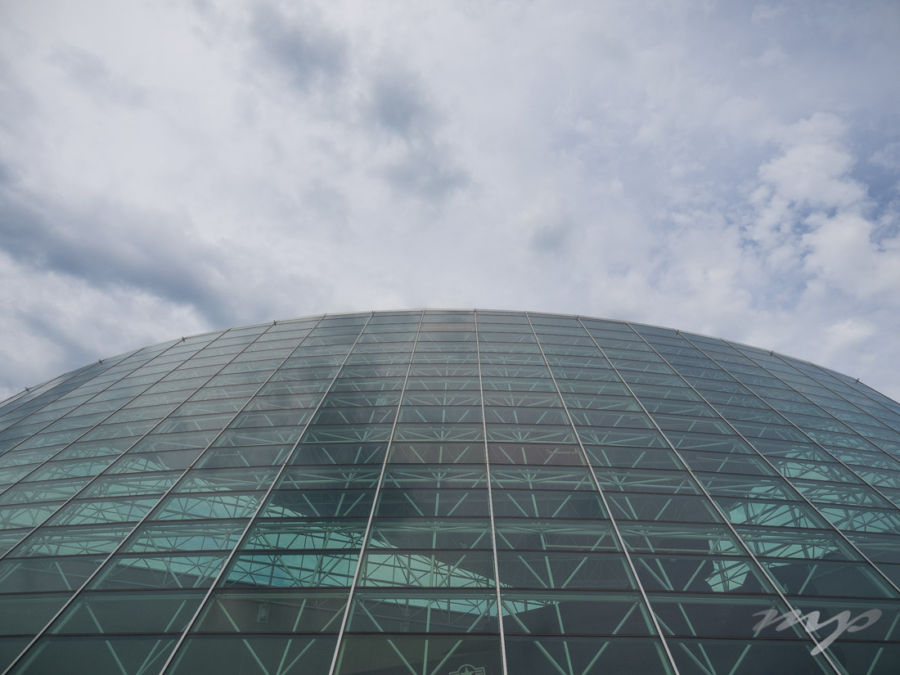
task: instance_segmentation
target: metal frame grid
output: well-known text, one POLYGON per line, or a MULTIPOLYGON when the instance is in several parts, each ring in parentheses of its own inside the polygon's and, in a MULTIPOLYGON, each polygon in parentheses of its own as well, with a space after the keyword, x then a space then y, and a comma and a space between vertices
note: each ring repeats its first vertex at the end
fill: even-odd
POLYGON ((839 374, 771 352, 652 326, 564 315, 468 310, 421 310, 320 316, 184 338, 95 364, 18 395, 0 406, 0 603, 0 668, 5 673, 41 673, 81 667, 115 675, 212 672, 357 674, 584 673, 616 671, 707 674, 753 672, 894 673, 900 666, 900 405, 839 374), (878 621, 847 623, 866 610, 878 610, 878 621), (794 620, 756 624, 767 610, 794 620))

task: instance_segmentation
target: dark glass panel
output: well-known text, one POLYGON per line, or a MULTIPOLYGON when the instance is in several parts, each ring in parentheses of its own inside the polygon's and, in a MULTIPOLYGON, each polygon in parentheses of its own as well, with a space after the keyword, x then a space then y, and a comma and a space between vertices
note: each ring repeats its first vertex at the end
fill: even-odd
POLYGON ((204 449, 218 434, 217 430, 212 430, 166 434, 149 434, 135 444, 129 452, 135 453, 156 452, 191 449, 204 449))
POLYGON ((808 639, 798 624, 778 631, 778 622, 767 626, 757 627, 766 611, 776 611, 780 615, 788 611, 780 599, 774 596, 756 595, 743 595, 731 593, 717 595, 682 593, 650 593, 648 597, 663 633, 667 636, 713 638, 743 638, 749 644, 758 639, 790 639, 801 640, 808 639))
POLYGON ((473 516, 488 516, 488 493, 486 489, 461 490, 457 489, 404 489, 382 488, 375 512, 376 517, 386 517, 397 518, 473 516))
POLYGON ((837 596, 863 598, 879 598, 896 597, 896 593, 868 564, 829 560, 821 560, 781 559, 777 560, 761 559, 760 563, 786 594, 802 596, 837 596))
MULTIPOLYGON (((0 601, 2 608, 0 612, 0 636, 11 636, 16 635, 29 636, 37 634, 70 597, 70 593, 58 593, 32 594, 18 595, 3 595, 0 601)), ((6 666, 0 658, 0 667, 6 666)))
POLYGON ((122 522, 132 522, 140 520, 159 501, 157 496, 149 497, 132 497, 116 499, 82 500, 74 500, 61 509, 47 524, 53 525, 83 525, 122 522))
POLYGON ((78 556, 72 557, 6 559, 0 563, 0 593, 65 591, 75 592, 105 559, 101 556, 78 556))
POLYGON ((656 639, 635 637, 557 637, 507 636, 506 641, 508 673, 527 673, 531 675, 573 675, 611 673, 640 673, 644 675, 671 675, 672 671, 668 664, 660 642, 656 639))
POLYGON ((893 534, 875 534, 856 532, 849 532, 845 535, 869 558, 877 562, 881 561, 886 562, 900 563, 900 536, 893 534))
POLYGON ((512 517, 549 519, 564 518, 605 518, 607 514, 599 494, 595 492, 579 491, 541 490, 504 490, 494 489, 493 494, 493 509, 496 517, 512 517))
POLYGON ((27 535, 32 530, 28 529, 22 529, 20 530, 12 530, 0 531, 0 555, 4 554, 13 547, 27 535))
MULTIPOLYGON (((485 408, 485 417, 488 424, 545 425, 566 425, 570 422, 563 408, 550 408, 533 406, 529 407, 502 407, 493 406, 485 408)), ((480 420, 481 411, 479 407, 477 416, 480 420)))
POLYGON ((177 634, 184 630, 203 597, 203 592, 189 591, 170 592, 155 589, 148 592, 135 593, 131 592, 102 593, 88 592, 81 594, 53 625, 50 630, 50 634, 104 634, 137 634, 158 633, 177 634))
POLYGON ((40 556, 95 555, 112 552, 124 539, 133 527, 131 524, 117 525, 86 526, 74 527, 70 526, 54 527, 45 526, 37 529, 33 533, 11 552, 11 556, 40 556))
POLYGON ((822 656, 811 656, 810 651, 814 646, 811 641, 769 640, 759 639, 747 640, 668 638, 668 644, 680 673, 687 675, 711 675, 723 672, 735 675, 756 675, 762 673, 807 673, 811 675, 833 673, 833 669, 822 656))
POLYGON ((199 633, 307 633, 322 634, 337 633, 343 616, 347 600, 347 591, 327 591, 287 592, 282 590, 256 591, 218 590, 212 596, 192 632, 199 633))
POLYGON ((230 550, 236 545, 243 530, 246 525, 245 521, 183 521, 146 523, 139 528, 122 549, 126 552, 154 552, 225 551, 230 550))
POLYGON ((469 424, 473 423, 481 424, 481 406, 471 406, 457 405, 451 406, 429 405, 421 405, 417 406, 406 404, 400 410, 399 422, 421 422, 437 424, 453 424, 460 423, 469 424))
POLYGON ((652 635, 648 614, 638 593, 597 593, 533 592, 525 593, 509 591, 502 594, 505 635, 525 634, 544 635, 627 635, 652 635))
POLYGON ((176 470, 182 470, 188 467, 203 452, 202 447, 188 450, 180 450, 169 452, 152 452, 137 454, 126 454, 105 471, 105 475, 120 474, 141 473, 157 471, 176 470))
POLYGON ((643 586, 648 590, 659 590, 679 592, 716 593, 748 593, 771 592, 771 588, 750 558, 729 557, 708 555, 703 556, 650 555, 644 554, 633 555, 633 560, 643 586))
POLYGON ((601 551, 619 550, 611 524, 606 521, 570 521, 555 519, 551 521, 543 520, 502 519, 498 518, 495 523, 497 534, 497 548, 517 551, 529 549, 550 551, 554 550, 601 551))
POLYGON ((777 475, 775 471, 761 458, 755 455, 745 454, 735 454, 731 455, 714 452, 705 452, 689 450, 681 450, 679 453, 689 467, 696 472, 709 472, 734 473, 752 475, 777 475))
POLYGON ((202 588, 210 586, 227 558, 224 554, 195 554, 118 555, 112 558, 91 582, 90 587, 94 589, 121 589, 125 590, 154 589, 185 589, 202 588))
POLYGON ((469 591, 426 591, 392 590, 389 594, 370 590, 360 590, 355 596, 348 620, 347 632, 386 633, 458 633, 496 633, 499 629, 497 618, 497 598, 492 592, 473 593, 469 591))
POLYGON ((364 587, 439 588, 490 588, 494 586, 493 561, 490 551, 472 550, 455 551, 451 550, 374 550, 365 554, 358 584, 364 587))
POLYGON ((453 466, 444 464, 424 465, 414 464, 408 465, 388 464, 385 471, 383 482, 383 488, 452 488, 475 489, 486 487, 486 472, 482 466, 453 466))
POLYGON ((819 504, 817 508, 828 521, 843 531, 856 531, 876 533, 895 533, 900 531, 900 510, 894 508, 886 509, 864 508, 823 504, 819 504))
POLYGON ((744 527, 738 526, 736 530, 753 554, 762 557, 814 559, 834 559, 856 560, 857 556, 836 532, 825 530, 802 530, 795 528, 776 528, 744 527))
POLYGON ((659 492, 678 494, 696 494, 700 492, 688 473, 683 471, 657 471, 640 469, 622 470, 612 470, 604 469, 595 472, 601 489, 605 491, 636 491, 659 492))
POLYGON ((675 453, 666 449, 646 448, 610 447, 586 445, 585 450, 592 465, 601 468, 595 472, 599 475, 607 467, 615 467, 641 469, 683 469, 683 466, 675 453))
POLYGON ((489 443, 488 448, 488 454, 491 464, 520 464, 558 466, 584 465, 583 453, 578 445, 572 444, 540 443, 536 442, 528 444, 506 443, 489 443))
POLYGON ((369 515, 374 497, 374 490, 275 490, 270 495, 267 502, 260 512, 262 518, 298 518, 365 517, 369 515))
POLYGON ((86 476, 81 478, 68 478, 60 480, 36 483, 21 483, 14 485, 0 496, 0 504, 26 504, 34 502, 48 502, 68 499, 86 485, 90 478, 86 476))
POLYGON ((336 675, 361 675, 369 673, 445 673, 456 675, 467 675, 473 672, 472 668, 482 668, 485 675, 495 675, 501 673, 499 636, 479 636, 465 635, 453 636, 413 635, 401 634, 380 634, 376 636, 348 635, 342 642, 337 665, 336 675))
POLYGON ((363 518, 357 519, 345 519, 325 520, 311 519, 294 521, 281 519, 273 520, 259 520, 251 529, 246 540, 242 546, 242 550, 252 551, 279 550, 316 550, 357 549, 361 547, 367 521, 363 518))
POLYGON ((703 522, 717 522, 721 520, 707 499, 701 496, 640 493, 629 493, 609 492, 606 497, 616 519, 648 521, 703 522))
POLYGON ((257 466, 262 467, 279 465, 285 461, 292 449, 292 444, 274 444, 244 447, 219 447, 209 449, 197 463, 195 467, 204 469, 223 468, 252 467, 257 466))
POLYGON ((181 472, 150 472, 133 475, 126 475, 102 476, 92 482, 93 483, 78 496, 82 497, 100 497, 150 495, 161 494, 167 491, 177 480, 180 476, 181 472))
POLYGON ((742 554, 743 552, 728 528, 722 525, 704 524, 640 523, 623 521, 618 526, 623 540, 629 551, 660 554, 669 553, 726 554, 742 554))
POLYGON ((667 448, 668 446, 662 435, 653 430, 629 429, 613 429, 590 427, 577 427, 578 435, 582 443, 589 445, 618 446, 653 448, 667 448))
POLYGON ((748 498, 744 499, 717 497, 716 502, 730 522, 736 525, 751 525, 776 527, 823 528, 827 527, 827 523, 807 505, 801 503, 748 498))
POLYGON ((159 671, 175 644, 175 638, 164 636, 125 637, 113 638, 92 638, 81 636, 74 637, 45 637, 34 646, 12 672, 34 675, 42 674, 51 675, 61 673, 90 673, 94 675, 141 675, 159 671))
POLYGON ((304 444, 298 446, 290 461, 290 465, 329 465, 352 464, 380 465, 383 461, 387 447, 386 443, 348 443, 304 444))
POLYGON ((532 551, 502 551, 498 551, 499 577, 503 588, 560 589, 608 589, 612 590, 631 589, 634 585, 624 557, 619 554, 555 551, 550 552, 532 551))
POLYGON ((244 490, 263 490, 269 487, 277 472, 277 468, 267 467, 260 467, 256 468, 214 469, 189 471, 173 491, 177 493, 188 492, 202 492, 244 490))
POLYGON ((490 521, 486 518, 450 518, 442 517, 438 519, 419 518, 409 519, 392 519, 375 517, 372 522, 368 545, 368 550, 381 549, 491 549, 490 521))
POLYGON ((711 495, 715 496, 767 498, 791 500, 798 500, 799 496, 791 487, 789 483, 780 478, 747 475, 703 473, 695 474, 698 480, 711 495))
POLYGON ((51 461, 36 470, 28 476, 27 481, 44 481, 97 475, 114 461, 114 457, 109 457, 64 461, 51 461))
POLYGON ((482 440, 484 436, 483 426, 479 423, 461 424, 423 424, 401 423, 396 426, 394 434, 394 439, 400 442, 427 442, 431 441, 444 442, 469 442, 482 440))
POLYGON ((395 442, 391 444, 391 454, 389 459, 390 463, 406 463, 475 464, 485 464, 485 453, 483 441, 475 441, 466 443, 421 442, 411 443, 395 442))
POLYGON ((592 491, 596 490, 591 474, 585 467, 578 466, 566 467, 544 466, 523 466, 497 465, 491 467, 491 484, 496 489, 522 489, 535 490, 546 489, 585 490, 592 491))

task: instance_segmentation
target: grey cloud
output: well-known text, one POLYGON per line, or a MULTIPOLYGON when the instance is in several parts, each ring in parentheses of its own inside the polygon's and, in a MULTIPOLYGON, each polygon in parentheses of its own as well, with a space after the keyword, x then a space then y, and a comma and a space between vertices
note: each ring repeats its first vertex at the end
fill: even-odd
POLYGON ((53 60, 66 74, 70 79, 95 98, 135 108, 146 103, 148 97, 145 89, 135 84, 125 76, 114 72, 97 56, 84 50, 69 47, 59 49, 54 53, 53 60))
POLYGON ((150 214, 137 214, 104 204, 89 210, 78 211, 37 199, 10 184, 0 187, 0 247, 17 260, 36 268, 70 275, 98 287, 122 286, 141 289, 173 302, 191 305, 214 324, 226 324, 233 319, 226 298, 210 283, 224 264, 216 251, 196 245, 183 235, 188 225, 150 214))
MULTIPOLYGON (((66 331, 60 329, 59 325, 54 321, 55 317, 37 312, 18 310, 15 315, 28 329, 30 335, 44 339, 53 344, 66 355, 66 363, 73 367, 96 360, 96 351, 85 347, 78 339, 66 331)), ((12 382, 3 382, 3 385, 9 386, 15 384, 12 382)))
POLYGON ((15 64, 7 61, 0 53, 0 129, 14 135, 20 132, 23 120, 32 119, 36 111, 36 105, 33 92, 29 90, 27 79, 15 72, 15 64))
POLYGON ((532 250, 541 253, 554 253, 559 252, 567 246, 574 228, 574 223, 566 217, 558 223, 540 226, 533 233, 530 239, 529 244, 532 250))
POLYGON ((310 17, 306 17, 303 25, 292 22, 274 7, 264 4, 255 9, 251 25, 251 34, 262 54, 281 69, 297 89, 305 91, 314 85, 336 79, 343 75, 346 67, 346 44, 342 38, 310 17))
POLYGON ((401 193, 417 197, 427 202, 440 202, 467 185, 470 180, 466 172, 456 167, 446 153, 433 146, 411 150, 403 159, 389 166, 384 172, 387 181, 392 188, 401 193))
POLYGON ((390 132, 406 138, 428 134, 434 127, 436 115, 427 101, 422 86, 413 75, 394 70, 377 75, 373 84, 370 114, 379 126, 390 132))
POLYGON ((416 74, 394 64, 383 65, 373 76, 368 100, 363 104, 363 115, 377 129, 403 141, 399 156, 384 169, 383 175, 390 187, 399 193, 415 197, 427 202, 439 203, 455 192, 465 187, 470 181, 468 173, 457 165, 450 147, 440 140, 441 116, 429 99, 429 94, 421 80, 416 74))
POLYGON ((886 144, 873 153, 870 160, 875 165, 893 172, 900 171, 900 141, 886 144))
POLYGON ((14 174, 11 168, 6 164, 2 161, 0 161, 0 188, 7 185, 14 183, 14 174))

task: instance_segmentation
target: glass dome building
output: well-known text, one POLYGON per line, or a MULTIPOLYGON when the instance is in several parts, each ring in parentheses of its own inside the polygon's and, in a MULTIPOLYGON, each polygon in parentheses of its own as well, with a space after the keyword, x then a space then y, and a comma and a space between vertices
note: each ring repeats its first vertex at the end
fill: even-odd
POLYGON ((493 311, 409 311, 317 316, 184 338, 95 363, 0 403, 0 672, 17 674, 494 675, 845 673, 900 673, 900 405, 849 377, 768 351, 668 329, 584 317, 493 311))

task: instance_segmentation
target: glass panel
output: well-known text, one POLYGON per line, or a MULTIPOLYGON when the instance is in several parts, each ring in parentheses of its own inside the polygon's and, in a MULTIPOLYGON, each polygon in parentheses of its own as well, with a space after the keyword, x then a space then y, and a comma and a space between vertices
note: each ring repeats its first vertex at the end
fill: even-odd
POLYGON ((142 525, 123 548, 125 552, 207 551, 230 550, 236 545, 245 526, 245 521, 230 521, 224 520, 212 522, 207 521, 195 522, 155 522, 142 525))
POLYGON ((505 588, 561 589, 632 589, 634 585, 623 556, 615 554, 555 551, 551 552, 531 551, 501 551, 498 554, 500 584, 505 588))
POLYGON ((633 556, 633 561, 644 587, 648 590, 661 590, 682 592, 737 593, 771 592, 769 585, 764 579, 750 558, 728 558, 720 556, 691 556, 657 555, 653 556, 641 554, 633 556))
POLYGON ((10 554, 16 556, 39 556, 84 555, 110 553, 120 544, 132 529, 131 525, 64 527, 43 527, 38 529, 10 554))
POLYGON ((116 555, 91 582, 90 587, 94 589, 187 589, 208 587, 212 583, 225 561, 225 554, 201 554, 179 555, 116 555))
POLYGON ((203 593, 191 592, 166 592, 155 590, 149 592, 85 593, 80 595, 50 629, 51 634, 117 634, 178 633, 184 630, 203 597, 203 593))
POLYGON ((347 592, 310 591, 306 592, 288 592, 280 591, 217 591, 207 605, 194 630, 199 633, 336 633, 340 626, 347 600, 347 592))
POLYGON ((793 595, 816 596, 839 596, 863 598, 880 597, 895 597, 895 593, 869 565, 861 563, 851 563, 843 561, 817 560, 773 560, 763 559, 759 561, 785 593, 793 595))
POLYGON ((494 587, 493 560, 490 552, 477 550, 453 551, 399 551, 379 551, 370 551, 365 555, 360 573, 359 585, 373 587, 465 588, 494 587))
POLYGON ((153 636, 113 638, 105 637, 101 639, 79 636, 75 637, 43 637, 13 672, 18 673, 90 673, 94 675, 142 675, 157 672, 162 666, 175 644, 175 637, 153 636))
POLYGON ((493 492, 493 507, 495 517, 512 517, 552 519, 561 518, 605 518, 607 514, 599 494, 595 492, 582 491, 528 490, 495 490, 493 492))
POLYGON ((550 593, 534 592, 526 593, 506 592, 501 596, 504 610, 504 626, 506 635, 525 634, 548 635, 651 635, 649 617, 638 593, 550 593))
POLYGON ((507 549, 513 551, 528 549, 553 551, 552 550, 606 551, 618 549, 610 522, 594 521, 574 521, 556 520, 552 521, 534 520, 510 520, 497 518, 496 523, 498 549, 507 549))
POLYGON ((357 593, 349 616, 347 628, 348 632, 408 633, 496 633, 499 629, 496 613, 496 596, 488 591, 477 594, 465 591, 414 591, 396 590, 386 594, 362 589, 357 593))
POLYGON ((269 587, 292 588, 333 587, 349 586, 352 579, 359 555, 355 552, 311 552, 300 551, 280 553, 249 553, 237 556, 223 579, 223 584, 228 587, 269 587))
POLYGON ((430 519, 420 518, 395 520, 375 517, 372 524, 368 546, 372 549, 385 548, 390 549, 403 548, 430 549, 491 549, 490 523, 488 519, 464 518, 450 518, 430 519))
POLYGON ((721 672, 748 675, 759 673, 833 673, 832 669, 821 655, 813 657, 810 653, 812 642, 755 639, 751 641, 746 640, 669 638, 667 642, 680 672, 713 675, 721 672))
POLYGON ((349 635, 343 640, 338 659, 337 675, 360 675, 373 672, 398 673, 446 673, 456 675, 479 675, 479 668, 485 675, 501 673, 499 636, 420 636, 401 634, 382 634, 375 636, 349 635))
POLYGON ((573 675, 611 673, 638 673, 650 675, 672 674, 658 639, 631 637, 529 637, 507 636, 506 643, 508 672, 538 675, 573 675))
POLYGON ((716 522, 721 521, 712 506, 704 496, 660 495, 641 493, 623 493, 609 492, 606 497, 616 519, 650 521, 699 522, 716 522))
POLYGON ((50 594, 4 595, 1 599, 3 610, 0 614, 0 635, 4 636, 15 635, 33 635, 40 631, 44 626, 69 598, 69 593, 50 594))
POLYGON ((68 558, 44 558, 6 559, 0 563, 0 593, 55 591, 73 591, 79 588, 103 561, 104 557, 92 556, 80 556, 68 558))

